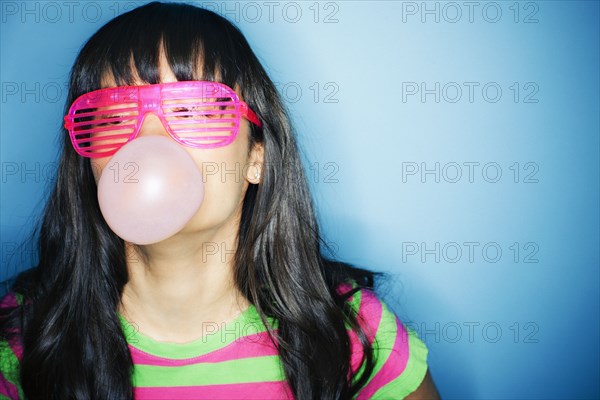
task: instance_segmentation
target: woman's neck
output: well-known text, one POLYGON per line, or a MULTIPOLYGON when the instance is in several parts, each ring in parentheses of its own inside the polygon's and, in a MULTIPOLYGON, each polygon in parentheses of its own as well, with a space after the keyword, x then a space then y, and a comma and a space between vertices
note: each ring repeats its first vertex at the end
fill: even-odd
MULTIPOLYGON (((235 242, 233 237, 222 237, 218 240, 194 240, 180 235, 159 244, 143 248, 147 257, 142 257, 133 246, 127 246, 127 264, 129 275, 129 282, 125 285, 119 311, 128 321, 135 323, 141 332, 156 340, 180 343, 185 343, 200 338, 207 332, 213 332, 221 327, 223 323, 232 320, 247 308, 249 304, 233 284, 233 258, 235 242)), ((210 239, 216 239, 216 234, 210 239)))

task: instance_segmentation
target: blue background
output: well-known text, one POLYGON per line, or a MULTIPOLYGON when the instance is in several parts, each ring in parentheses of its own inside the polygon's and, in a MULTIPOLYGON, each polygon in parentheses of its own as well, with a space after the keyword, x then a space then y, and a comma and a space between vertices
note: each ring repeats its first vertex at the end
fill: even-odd
MULTIPOLYGON (((338 257, 371 269, 391 272, 395 279, 380 291, 403 321, 417 331, 429 348, 429 365, 443 399, 590 399, 600 397, 599 384, 599 8, 597 2, 558 1, 538 2, 476 2, 472 10, 462 2, 342 1, 310 2, 275 2, 271 9, 263 2, 196 2, 218 10, 239 25, 285 97, 294 119, 323 229, 338 257)), ((3 1, 1 7, 1 218, 2 280, 30 265, 31 245, 22 245, 53 181, 68 72, 82 43, 105 22, 140 2, 27 2, 3 1)))

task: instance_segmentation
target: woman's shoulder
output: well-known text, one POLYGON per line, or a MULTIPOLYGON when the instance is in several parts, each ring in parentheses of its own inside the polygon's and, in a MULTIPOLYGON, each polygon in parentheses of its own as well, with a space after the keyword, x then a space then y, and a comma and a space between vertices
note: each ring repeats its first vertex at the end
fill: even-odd
MULTIPOLYGON (((372 346, 375 359, 375 367, 370 379, 360 392, 359 398, 402 398, 415 391, 425 377, 428 368, 427 361, 428 350, 425 344, 411 328, 404 324, 383 299, 371 288, 359 286, 355 280, 349 280, 336 287, 337 292, 342 295, 356 289, 354 293, 346 300, 356 313, 359 322, 372 346)), ((352 350, 352 364, 354 372, 359 365, 362 355, 362 347, 355 333, 350 331, 352 350)))
MULTIPOLYGON (((20 371, 20 362, 22 358, 22 348, 19 335, 8 337, 3 330, 0 334, 0 398, 17 399, 24 398, 20 384, 20 380, 19 375, 20 371)), ((10 290, 1 296, 0 301, 0 326, 4 328, 4 319, 9 313, 23 304, 23 295, 14 291, 10 290)))
POLYGON ((9 326, 9 317, 23 305, 24 300, 23 295, 10 289, 7 293, 0 297, 0 353, 3 361, 9 358, 9 353, 13 353, 20 361, 22 353, 20 329, 18 327, 14 327, 15 323, 13 321, 13 327, 9 326))
POLYGON ((23 295, 13 290, 10 289, 0 293, 0 309, 10 309, 18 307, 23 304, 23 295))

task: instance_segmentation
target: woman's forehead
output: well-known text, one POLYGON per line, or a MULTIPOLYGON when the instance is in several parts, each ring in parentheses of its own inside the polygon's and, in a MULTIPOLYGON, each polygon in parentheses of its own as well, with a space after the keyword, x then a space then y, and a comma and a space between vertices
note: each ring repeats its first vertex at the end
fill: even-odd
MULTIPOLYGON (((116 82, 112 69, 109 67, 102 73, 100 81, 100 88, 105 88, 118 86, 131 85, 133 86, 150 84, 150 82, 145 81, 141 78, 132 55, 131 54, 129 69, 132 79, 132 81, 128 83, 124 83, 120 85, 116 82)), ((157 71, 159 79, 159 83, 177 82, 178 80, 168 61, 163 49, 161 49, 158 62, 157 71)), ((203 67, 203 62, 197 62, 194 66, 196 70, 196 75, 199 79, 204 76, 203 67)), ((223 83, 221 79, 221 73, 216 65, 215 69, 210 80, 223 83)), ((239 94, 239 85, 236 84, 233 88, 239 94)))
MULTIPOLYGON (((165 83, 178 81, 168 62, 163 49, 161 48, 159 55, 157 70, 159 78, 159 82, 165 83)), ((130 58, 129 69, 132 79, 131 85, 143 85, 150 84, 142 79, 135 65, 135 62, 132 54, 130 58)), ((109 68, 102 74, 100 82, 101 88, 120 86, 117 83, 112 70, 109 68)), ((197 65, 200 69, 199 76, 202 76, 201 65, 197 65)))
MULTIPOLYGON (((141 78, 137 68, 136 67, 133 54, 131 54, 129 65, 129 70, 132 78, 131 82, 119 85, 116 81, 113 72, 111 68, 107 68, 102 75, 100 81, 100 89, 119 86, 137 86, 150 84, 150 82, 145 81, 141 78)), ((161 44, 159 53, 157 69, 158 75, 158 81, 161 83, 177 82, 178 80, 174 72, 170 66, 163 46, 161 44)), ((203 69, 203 63, 199 61, 195 63, 196 75, 199 78, 204 76, 203 69)), ((212 75, 214 81, 224 83, 221 79, 221 74, 218 65, 215 65, 215 69, 212 75)), ((235 83, 232 87, 242 101, 244 100, 241 94, 241 89, 239 85, 235 83)))

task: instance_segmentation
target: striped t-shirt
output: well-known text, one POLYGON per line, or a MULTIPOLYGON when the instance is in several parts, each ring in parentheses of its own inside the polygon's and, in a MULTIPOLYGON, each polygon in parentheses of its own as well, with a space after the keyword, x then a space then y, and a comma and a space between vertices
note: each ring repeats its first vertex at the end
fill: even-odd
MULTIPOLYGON (((188 343, 159 342, 142 333, 119 313, 119 317, 135 365, 132 379, 135 399, 176 399, 180 400, 203 399, 294 399, 285 378, 283 367, 276 348, 271 341, 254 305, 250 306, 233 320, 222 325, 207 326, 205 336, 188 343)), ((355 398, 360 399, 401 399, 417 389, 427 372, 427 348, 414 331, 401 322, 395 314, 371 290, 362 289, 347 300, 363 319, 362 326, 366 328, 366 334, 371 344, 374 340, 375 369, 370 379, 355 398)), ((18 378, 19 365, 22 355, 20 344, 0 341, 0 399, 25 399, 18 378)), ((351 368, 355 373, 362 357, 362 347, 355 333, 346 325, 350 335, 352 349, 351 368)), ((0 302, 0 306, 21 304, 21 296, 10 291, 0 302)), ((345 292, 356 285, 352 282, 339 285, 338 292, 345 292)), ((268 318, 276 330, 278 325, 276 319, 268 318)))

